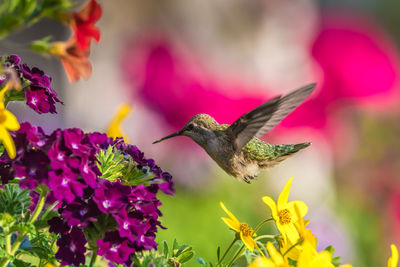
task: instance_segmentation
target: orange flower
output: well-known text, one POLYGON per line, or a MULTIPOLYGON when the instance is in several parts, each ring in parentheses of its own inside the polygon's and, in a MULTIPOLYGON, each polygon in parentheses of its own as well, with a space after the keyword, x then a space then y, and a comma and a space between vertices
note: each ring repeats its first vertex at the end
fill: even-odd
POLYGON ((100 5, 94 0, 90 0, 82 10, 78 12, 72 14, 70 24, 73 31, 75 35, 77 41, 77 45, 80 50, 87 50, 90 46, 90 42, 92 38, 98 42, 100 39, 100 32, 98 28, 94 25, 100 18, 102 14, 102 10, 100 5))
POLYGON ((64 42, 54 42, 49 52, 54 55, 59 57, 70 81, 73 82, 77 81, 81 77, 86 80, 91 74, 92 70, 92 66, 88 58, 90 53, 90 47, 84 50, 79 49, 76 38, 72 36, 68 41, 64 42))

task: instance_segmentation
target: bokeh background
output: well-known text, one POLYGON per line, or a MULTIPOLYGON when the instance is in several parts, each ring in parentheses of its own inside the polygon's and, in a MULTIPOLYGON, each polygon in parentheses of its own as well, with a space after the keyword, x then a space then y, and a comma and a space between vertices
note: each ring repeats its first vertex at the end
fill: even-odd
MULTIPOLYGON (((314 1, 310 0, 172 0, 168 1, 154 0, 101 0, 103 16, 98 24, 101 31, 101 41, 92 47, 91 60, 95 69, 89 80, 70 85, 57 59, 44 59, 21 48, 4 43, 0 45, 2 53, 19 53, 25 62, 39 66, 53 77, 53 86, 65 104, 56 117, 32 114, 24 105, 11 105, 11 109, 21 121, 29 120, 49 131, 59 127, 80 127, 89 131, 104 131, 118 106, 127 102, 133 106, 133 112, 122 125, 132 143, 138 145, 145 153, 173 175, 176 183, 176 196, 162 198, 162 221, 167 230, 160 230, 157 240, 171 242, 175 236, 180 243, 192 244, 197 256, 215 262, 217 246, 226 249, 234 235, 219 218, 225 215, 218 205, 221 200, 240 219, 254 226, 269 215, 269 210, 261 200, 261 196, 268 195, 276 198, 289 178, 294 177, 289 200, 304 200, 309 207, 310 227, 317 236, 320 250, 332 244, 343 262, 361 266, 384 266, 390 253, 389 244, 400 245, 400 125, 399 81, 400 2, 393 0, 314 1), (180 129, 190 117, 198 113, 208 113, 222 123, 231 123, 241 115, 274 96, 287 93, 310 82, 317 82, 318 86, 309 99, 262 139, 272 143, 312 142, 312 146, 270 170, 264 172, 250 185, 237 181, 223 172, 201 149, 186 137, 175 138, 156 145, 150 144, 155 140, 180 129)), ((68 39, 69 31, 51 21, 42 21, 31 29, 11 35, 7 40, 16 43, 52 34, 59 38, 68 39)), ((263 232, 276 231, 271 227, 263 232)))

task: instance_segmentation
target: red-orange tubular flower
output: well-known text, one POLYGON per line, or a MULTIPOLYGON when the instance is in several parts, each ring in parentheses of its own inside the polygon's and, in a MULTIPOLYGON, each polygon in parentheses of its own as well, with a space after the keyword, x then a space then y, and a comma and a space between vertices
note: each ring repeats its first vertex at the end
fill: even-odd
POLYGON ((77 40, 73 35, 69 40, 65 42, 55 42, 49 52, 59 57, 70 81, 70 82, 74 82, 78 80, 82 77, 84 79, 88 79, 91 74, 92 70, 92 66, 88 58, 90 53, 90 49, 89 45, 85 50, 80 49, 77 40))
POLYGON ((73 13, 71 19, 70 24, 76 37, 78 49, 83 50, 87 50, 90 46, 90 42, 92 38, 98 42, 100 39, 100 32, 98 28, 94 25, 100 18, 102 14, 102 10, 100 4, 97 3, 96 0, 90 0, 79 12, 73 13))

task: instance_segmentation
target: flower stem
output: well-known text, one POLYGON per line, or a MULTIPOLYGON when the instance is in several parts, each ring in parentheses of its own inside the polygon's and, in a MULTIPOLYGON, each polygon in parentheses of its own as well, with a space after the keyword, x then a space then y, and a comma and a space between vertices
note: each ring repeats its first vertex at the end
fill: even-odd
POLYGON ((231 261, 228 265, 228 267, 233 265, 234 262, 239 258, 245 247, 244 243, 235 255, 231 261))
POLYGON ((218 262, 216 266, 216 267, 219 266, 220 266, 220 265, 227 254, 233 246, 236 241, 238 240, 237 236, 236 235, 234 239, 227 249, 220 260, 218 262))
POLYGON ((89 267, 93 267, 97 257, 97 249, 96 249, 92 251, 92 254, 90 262, 89 267))
POLYGON ((285 257, 288 252, 289 252, 298 245, 302 243, 303 241, 303 239, 301 238, 297 241, 299 242, 297 242, 290 247, 290 248, 286 250, 284 254, 281 256, 285 257))
POLYGON ((11 233, 10 233, 6 235, 5 240, 6 238, 6 244, 5 242, 6 248, 6 252, 9 253, 11 252, 11 233))
POLYGON ((47 190, 44 189, 43 188, 39 198, 38 202, 29 221, 31 223, 33 223, 37 218, 41 212, 44 206, 47 193, 47 190))
POLYGON ((270 221, 274 220, 272 217, 270 218, 265 220, 259 223, 254 230, 254 234, 255 233, 261 228, 261 226, 270 221))
POLYGON ((267 238, 270 239, 275 239, 275 235, 263 235, 259 236, 253 240, 257 241, 261 239, 267 238))

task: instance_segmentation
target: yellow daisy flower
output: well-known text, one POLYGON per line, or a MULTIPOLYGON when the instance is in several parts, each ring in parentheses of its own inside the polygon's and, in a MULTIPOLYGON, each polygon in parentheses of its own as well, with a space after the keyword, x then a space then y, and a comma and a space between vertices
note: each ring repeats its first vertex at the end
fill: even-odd
POLYGON ((393 244, 391 246, 392 255, 388 260, 388 267, 397 267, 398 265, 399 255, 397 247, 393 244))
MULTIPOLYGON (((305 227, 309 222, 309 220, 305 221, 303 219, 301 216, 301 212, 297 205, 295 205, 295 209, 297 221, 295 224, 295 226, 299 235, 299 239, 300 237, 304 243, 305 241, 309 242, 315 249, 317 246, 317 240, 313 234, 310 229, 305 229, 305 227)), ((301 244, 296 245, 298 246, 293 247, 299 240, 296 241, 296 243, 293 243, 288 240, 287 241, 283 240, 281 244, 281 246, 280 250, 282 254, 286 253, 285 257, 287 257, 293 260, 297 260, 299 255, 302 250, 302 248, 301 244)))
POLYGON ((270 257, 270 258, 263 257, 259 257, 248 267, 289 267, 289 266, 288 262, 286 262, 282 255, 278 252, 273 243, 269 242, 268 242, 266 246, 267 246, 267 250, 270 257))
POLYGON ((16 154, 15 144, 14 143, 13 139, 10 134, 9 131, 14 131, 19 130, 20 126, 15 116, 9 111, 5 109, 4 102, 4 96, 5 92, 9 89, 7 84, 0 92, 0 140, 3 144, 10 158, 15 158, 16 154))
POLYGON ((258 257, 247 267, 276 267, 272 260, 268 258, 264 257, 258 257))
POLYGON ((222 217, 221 219, 232 229, 237 232, 240 236, 240 238, 248 249, 253 252, 255 247, 256 249, 257 247, 256 241, 253 238, 253 236, 256 236, 252 228, 247 225, 249 224, 242 222, 242 223, 238 221, 236 217, 228 210, 222 202, 220 202, 220 204, 221 208, 225 211, 229 218, 222 217))
POLYGON ((277 204, 270 196, 264 196, 262 199, 266 205, 270 208, 272 216, 276 223, 277 228, 282 235, 285 242, 290 242, 294 244, 298 241, 299 235, 295 225, 298 221, 300 219, 296 216, 295 205, 298 207, 300 214, 300 218, 304 217, 308 210, 307 205, 302 201, 294 201, 288 202, 288 197, 291 184, 293 178, 290 178, 278 198, 277 204))
POLYGON ((331 254, 327 251, 323 251, 319 253, 317 252, 313 246, 313 245, 308 242, 304 242, 302 246, 303 248, 299 256, 297 263, 297 267, 334 267, 334 266, 331 262, 331 254))
POLYGON ((109 124, 108 128, 107 129, 107 134, 108 136, 113 138, 122 137, 125 141, 126 143, 130 143, 125 133, 122 129, 121 127, 121 123, 127 116, 131 111, 131 106, 128 104, 123 104, 121 105, 120 105, 117 111, 117 112, 109 124))

